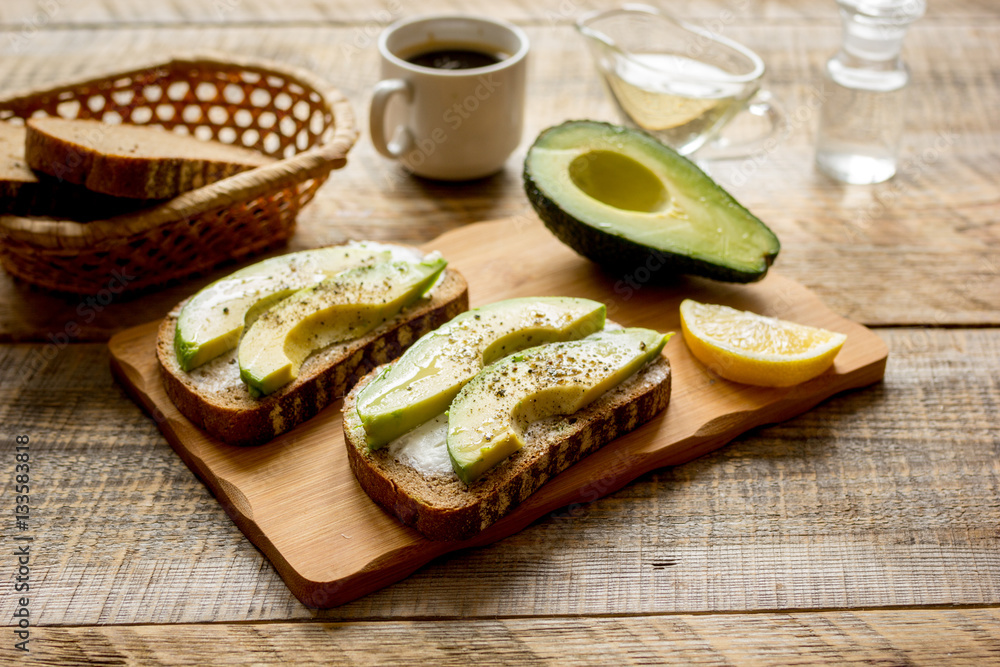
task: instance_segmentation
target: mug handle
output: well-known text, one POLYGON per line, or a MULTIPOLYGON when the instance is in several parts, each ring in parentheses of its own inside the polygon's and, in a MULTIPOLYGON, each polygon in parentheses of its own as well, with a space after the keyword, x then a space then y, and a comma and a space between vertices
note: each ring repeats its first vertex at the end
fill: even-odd
POLYGON ((402 138, 398 141, 387 141, 385 130, 385 111, 389 101, 394 95, 399 94, 403 95, 408 103, 412 100, 412 89, 406 80, 399 79, 386 79, 376 84, 370 106, 369 125, 372 141, 378 152, 386 157, 398 159, 411 150, 414 144, 413 138, 408 128, 402 127, 402 138))
POLYGON ((759 149, 768 150, 767 144, 777 137, 784 139, 790 130, 783 107, 773 94, 765 90, 761 90, 748 100, 746 105, 739 113, 748 113, 767 120, 770 127, 764 134, 750 139, 732 143, 723 136, 716 136, 702 148, 695 151, 694 157, 698 159, 721 160, 742 158, 759 149))

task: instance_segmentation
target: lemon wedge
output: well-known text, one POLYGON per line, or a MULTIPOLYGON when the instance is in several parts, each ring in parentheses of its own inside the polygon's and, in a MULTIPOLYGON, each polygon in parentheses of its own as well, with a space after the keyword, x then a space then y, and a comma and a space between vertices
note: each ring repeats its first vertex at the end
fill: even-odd
POLYGON ((693 355, 710 369, 722 377, 737 382, 759 386, 782 387, 795 385, 818 376, 830 367, 846 339, 846 335, 735 309, 726 306, 700 303, 686 298, 680 305, 681 325, 684 339, 693 355))

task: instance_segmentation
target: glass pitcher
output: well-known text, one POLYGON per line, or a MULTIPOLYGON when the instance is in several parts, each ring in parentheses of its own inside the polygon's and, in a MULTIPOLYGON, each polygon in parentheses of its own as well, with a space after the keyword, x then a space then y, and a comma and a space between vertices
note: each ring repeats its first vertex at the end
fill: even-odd
POLYGON ((760 89, 766 66, 757 54, 738 43, 703 29, 685 23, 656 8, 628 3, 620 8, 586 14, 577 21, 577 30, 585 37, 596 66, 625 123, 649 132, 685 156, 712 142, 711 158, 737 157, 749 153, 786 128, 784 114, 771 94, 760 89), (757 137, 734 143, 719 136, 721 129, 744 111, 764 119, 769 127, 757 137))

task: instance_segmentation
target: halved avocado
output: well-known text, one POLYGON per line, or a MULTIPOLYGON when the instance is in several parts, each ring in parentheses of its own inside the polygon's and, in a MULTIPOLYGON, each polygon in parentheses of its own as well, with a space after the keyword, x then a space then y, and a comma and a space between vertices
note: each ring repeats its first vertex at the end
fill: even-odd
POLYGON ((776 235, 693 163, 644 132, 597 121, 570 121, 542 132, 528 152, 523 170, 526 194, 543 222, 559 239, 585 257, 616 271, 632 271, 644 266, 652 281, 662 281, 678 274, 693 274, 730 282, 752 282, 763 278, 781 248, 776 235))

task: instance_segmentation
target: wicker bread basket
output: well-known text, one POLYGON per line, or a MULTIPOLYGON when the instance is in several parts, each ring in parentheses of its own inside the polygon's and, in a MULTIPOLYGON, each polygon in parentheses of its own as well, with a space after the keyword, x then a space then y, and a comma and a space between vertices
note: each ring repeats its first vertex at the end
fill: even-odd
POLYGON ((106 288, 113 278, 131 292, 211 269, 221 263, 246 257, 284 243, 294 230, 297 213, 335 169, 342 167, 357 136, 353 114, 344 96, 307 72, 271 62, 198 54, 87 80, 0 98, 0 119, 17 123, 34 116, 48 115, 150 125, 255 149, 279 160, 185 193, 173 199, 135 213, 91 222, 0 216, 0 261, 8 272, 28 282, 57 291, 90 294, 106 288))

